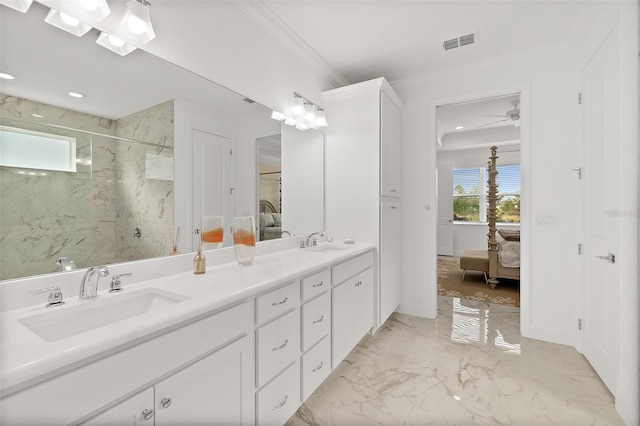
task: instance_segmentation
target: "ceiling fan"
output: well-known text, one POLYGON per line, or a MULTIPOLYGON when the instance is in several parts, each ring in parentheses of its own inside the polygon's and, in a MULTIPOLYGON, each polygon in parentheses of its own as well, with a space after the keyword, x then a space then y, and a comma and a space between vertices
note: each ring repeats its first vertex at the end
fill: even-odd
POLYGON ((519 128, 520 122, 520 116, 519 101, 517 100, 512 101, 513 109, 509 110, 503 115, 497 115, 493 114, 485 115, 481 115, 484 117, 501 117, 502 119, 484 124, 476 127, 477 128, 481 128, 493 124, 505 121, 509 121, 509 120, 513 121, 515 126, 519 128))

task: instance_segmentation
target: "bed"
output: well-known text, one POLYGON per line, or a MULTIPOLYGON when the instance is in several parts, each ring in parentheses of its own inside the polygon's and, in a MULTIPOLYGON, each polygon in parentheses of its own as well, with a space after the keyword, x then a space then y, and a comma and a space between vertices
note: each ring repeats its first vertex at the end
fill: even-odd
POLYGON ((488 240, 488 252, 489 258, 487 283, 494 290, 498 284, 500 279, 520 279, 520 230, 497 229, 496 224, 496 219, 498 195, 497 174, 496 163, 498 158, 497 153, 497 147, 493 146, 491 149, 491 154, 488 164, 488 172, 489 176, 487 202, 488 200, 487 216, 489 225, 488 240))

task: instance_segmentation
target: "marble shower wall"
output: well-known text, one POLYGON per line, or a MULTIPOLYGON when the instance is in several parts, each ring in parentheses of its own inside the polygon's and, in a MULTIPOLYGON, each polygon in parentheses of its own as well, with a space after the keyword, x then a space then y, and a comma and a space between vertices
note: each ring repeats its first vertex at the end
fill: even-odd
POLYGON ((63 256, 73 259, 78 267, 160 256, 170 252, 168 231, 173 225, 173 182, 170 175, 145 172, 147 152, 155 153, 155 157, 166 155, 165 163, 172 166, 173 152, 173 101, 119 120, 112 120, 0 94, 0 112, 3 124, 75 137, 77 141, 77 169, 76 173, 22 169, 0 166, 0 280, 53 272, 57 270, 56 260, 63 256), (31 114, 43 115, 41 121, 85 131, 100 133, 107 137, 43 126, 31 114), (149 140, 153 142, 148 145, 118 140, 107 135, 149 140), (133 229, 138 225, 143 229, 142 239, 133 239, 133 229))
POLYGON ((115 214, 116 222, 116 248, 125 261, 168 255, 172 249, 170 234, 173 230, 173 198, 174 101, 169 101, 121 119, 117 121, 116 132, 117 137, 147 141, 151 144, 132 143, 120 140, 116 146, 116 171, 117 179, 116 192, 117 206, 115 214), (140 238, 134 236, 135 227, 142 229, 140 238))

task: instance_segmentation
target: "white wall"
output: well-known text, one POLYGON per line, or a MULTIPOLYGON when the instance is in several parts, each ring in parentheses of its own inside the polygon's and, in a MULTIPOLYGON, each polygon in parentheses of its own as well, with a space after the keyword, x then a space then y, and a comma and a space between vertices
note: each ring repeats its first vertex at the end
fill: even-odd
MULTIPOLYGON (((454 256, 461 257, 462 252, 467 249, 487 249, 487 243, 488 223, 462 223, 458 222, 453 224, 454 250, 454 256)), ((497 229, 518 229, 521 227, 517 224, 499 224, 497 229)))
POLYGON ((528 251, 523 246, 523 287, 532 282, 530 294, 523 288, 523 301, 530 304, 523 306, 523 330, 526 334, 558 342, 575 344, 575 310, 567 307, 566 302, 574 293, 572 272, 561 259, 573 255, 576 230, 572 218, 577 200, 575 192, 570 190, 576 183, 570 167, 578 161, 576 132, 566 123, 576 115, 575 92, 566 51, 561 48, 549 48, 544 50, 524 52, 516 57, 508 57, 485 63, 469 65, 467 69, 423 80, 393 84, 404 102, 403 191, 406 195, 403 212, 403 235, 416 234, 423 238, 403 239, 403 302, 421 305, 432 317, 436 315, 434 296, 436 281, 435 250, 435 167, 436 163, 435 138, 434 117, 436 105, 457 100, 481 98, 487 95, 522 91, 522 106, 524 114, 531 112, 529 117, 524 117, 521 129, 523 157, 522 169, 523 193, 522 211, 525 222, 522 229, 524 242, 529 241, 529 251, 536 254, 527 260, 528 251), (542 226, 534 224, 536 216, 548 213, 557 217, 557 226, 542 226), (553 187, 568 188, 568 192, 548 190, 553 187), (415 185, 415 182, 425 182, 425 186, 415 185), (421 283, 415 287, 408 283, 421 283))
MULTIPOLYGON (((574 61, 576 44, 583 40, 581 31, 574 36, 575 44, 526 52, 484 63, 469 64, 456 72, 392 84, 404 101, 403 178, 404 207, 402 216, 403 232, 403 311, 424 312, 431 317, 436 316, 436 273, 435 250, 437 201, 435 197, 436 139, 435 108, 438 104, 483 97, 501 92, 511 93, 515 87, 523 91, 522 102, 522 235, 523 241, 521 281, 522 311, 521 331, 525 336, 576 346, 580 340, 575 321, 582 311, 575 298, 581 288, 575 277, 580 275, 580 263, 576 248, 580 239, 579 184, 572 168, 579 166, 581 159, 579 108, 577 101, 579 69, 574 61)), ((638 199, 624 196, 624 211, 635 212, 621 219, 625 235, 622 246, 626 256, 633 260, 621 266, 622 288, 619 324, 622 336, 633 336, 622 343, 619 362, 622 385, 614 392, 618 410, 628 424, 638 424, 638 318, 638 270, 637 261, 638 199)), ((636 2, 609 3, 606 7, 615 10, 620 33, 621 51, 626 57, 621 60, 621 135, 624 148, 620 163, 620 174, 627 177, 620 193, 636 194, 638 189, 637 29, 638 7, 636 2)), ((593 22, 585 22, 582 32, 589 31, 593 22)))

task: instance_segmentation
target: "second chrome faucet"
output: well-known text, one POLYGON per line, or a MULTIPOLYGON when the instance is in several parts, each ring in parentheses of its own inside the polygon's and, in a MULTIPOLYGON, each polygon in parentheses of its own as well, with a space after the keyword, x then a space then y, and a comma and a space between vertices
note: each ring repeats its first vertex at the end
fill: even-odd
POLYGON ((94 267, 90 267, 85 274, 82 280, 79 293, 79 299, 91 299, 97 297, 98 283, 99 277, 106 277, 109 273, 109 269, 105 266, 98 266, 94 267))

